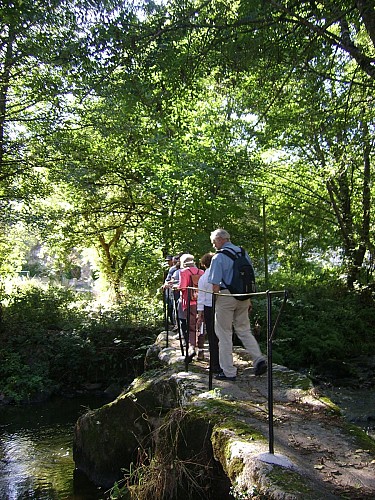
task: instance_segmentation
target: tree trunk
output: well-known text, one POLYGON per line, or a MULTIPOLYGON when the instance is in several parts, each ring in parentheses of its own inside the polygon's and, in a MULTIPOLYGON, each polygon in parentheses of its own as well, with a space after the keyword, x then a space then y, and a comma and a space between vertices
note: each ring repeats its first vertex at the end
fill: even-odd
POLYGON ((110 241, 106 242, 104 237, 101 233, 98 236, 100 247, 102 250, 102 259, 107 280, 111 287, 114 293, 116 303, 121 304, 123 301, 123 295, 121 291, 121 283, 124 276, 126 267, 130 259, 132 251, 132 245, 129 251, 123 253, 119 250, 118 245, 125 230, 124 225, 116 229, 114 234, 110 241))
POLYGON ((10 29, 6 45, 5 55, 3 61, 0 61, 0 65, 2 66, 2 70, 0 76, 0 165, 2 174, 0 176, 0 181, 4 174, 3 164, 4 150, 4 130, 7 114, 7 103, 8 91, 10 83, 10 72, 12 64, 13 58, 13 50, 14 36, 10 29))
POLYGON ((351 194, 353 190, 351 184, 351 176, 348 177, 345 172, 339 176, 336 180, 330 179, 326 184, 332 207, 338 221, 343 241, 344 256, 347 262, 347 284, 349 288, 353 288, 355 282, 359 281, 362 267, 367 250, 373 251, 373 245, 370 239, 371 211, 371 164, 370 157, 372 148, 367 121, 362 121, 363 157, 362 187, 361 210, 361 216, 358 224, 353 224, 354 216, 352 209, 352 205, 351 194))

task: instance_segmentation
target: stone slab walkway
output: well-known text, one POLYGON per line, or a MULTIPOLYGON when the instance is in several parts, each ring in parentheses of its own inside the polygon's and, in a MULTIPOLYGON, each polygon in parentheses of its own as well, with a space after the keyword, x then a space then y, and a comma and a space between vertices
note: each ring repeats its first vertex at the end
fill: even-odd
MULTIPOLYGON (((268 391, 268 374, 258 377, 254 376, 251 362, 246 352, 241 348, 235 347, 234 353, 235 363, 238 368, 238 376, 235 382, 213 380, 212 391, 208 392, 208 356, 206 347, 206 359, 202 361, 192 361, 187 372, 176 373, 178 377, 190 379, 193 386, 192 397, 200 398, 215 397, 224 398, 235 403, 239 419, 261 432, 269 446, 259 446, 251 443, 245 452, 245 445, 239 445, 241 459, 250 461, 249 468, 261 478, 263 473, 269 476, 269 464, 290 468, 301 474, 316 492, 316 498, 375 499, 375 441, 367 436, 363 431, 345 421, 337 407, 327 399, 322 396, 306 377, 282 366, 274 365, 272 373, 273 385, 273 421, 270 429, 268 391), (267 464, 262 472, 260 463, 267 464), (269 452, 272 443, 275 452, 269 452), (271 427, 273 431, 273 440, 270 434, 271 427)), ((285 484, 269 492, 269 497, 252 495, 247 498, 280 498, 287 499, 310 498, 302 489, 298 495, 293 487, 288 493, 288 488, 285 484)), ((168 364, 183 364, 178 342, 174 339, 169 339, 169 348, 161 350, 159 358, 168 364)), ((161 335, 158 341, 162 345, 166 338, 161 335)), ((238 484, 246 480, 242 477, 238 477, 238 484)))

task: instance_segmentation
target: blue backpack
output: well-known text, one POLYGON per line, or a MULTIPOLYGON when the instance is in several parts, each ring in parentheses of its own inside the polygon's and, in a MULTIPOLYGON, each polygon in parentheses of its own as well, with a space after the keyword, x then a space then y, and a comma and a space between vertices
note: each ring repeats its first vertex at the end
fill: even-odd
MULTIPOLYGON (((235 252, 228 249, 217 250, 229 257, 233 260, 233 276, 230 284, 223 282, 229 291, 233 294, 247 294, 256 292, 255 275, 253 267, 246 257, 245 250, 240 246, 240 252, 235 252)), ((245 295, 246 296, 235 296, 236 299, 242 301, 246 300, 250 297, 245 295)))

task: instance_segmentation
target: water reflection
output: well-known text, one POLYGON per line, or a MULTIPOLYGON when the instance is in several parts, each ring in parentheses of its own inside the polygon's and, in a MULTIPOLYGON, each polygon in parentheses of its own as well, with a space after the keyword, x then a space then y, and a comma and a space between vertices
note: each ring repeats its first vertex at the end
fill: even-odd
MULTIPOLYGON (((33 405, 21 407, 0 407, 0 500, 93 500, 105 498, 104 491, 96 487, 81 473, 75 471, 72 453, 72 441, 74 425, 80 415, 90 409, 97 408, 108 401, 97 398, 80 397, 80 399, 57 399, 41 405, 33 405)), ((346 417, 365 429, 371 437, 375 438, 374 427, 375 390, 353 390, 333 388, 325 391, 344 411, 346 417), (366 423, 373 416, 371 429, 366 429, 366 423)))
POLYGON ((89 408, 97 408, 107 401, 98 398, 65 400, 59 399, 40 405, 35 405, 24 407, 0 407, 0 498, 6 500, 36 499, 55 500, 91 500, 104 498, 104 493, 93 485, 82 475, 74 472, 74 464, 72 454, 72 442, 74 425, 78 417, 89 408))
POLYGON ((361 428, 373 439, 375 439, 375 388, 367 389, 356 389, 341 387, 333 387, 331 388, 325 388, 324 392, 333 402, 339 406, 347 420, 361 428))

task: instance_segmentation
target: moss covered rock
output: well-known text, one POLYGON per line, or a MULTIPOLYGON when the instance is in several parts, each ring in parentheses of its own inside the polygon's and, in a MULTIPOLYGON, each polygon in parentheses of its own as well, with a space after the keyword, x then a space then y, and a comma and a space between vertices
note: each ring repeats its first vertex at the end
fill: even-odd
POLYGON ((123 468, 129 468, 131 463, 137 463, 137 457, 141 450, 149 448, 152 438, 152 432, 162 416, 168 411, 179 404, 177 382, 171 374, 165 371, 149 371, 133 381, 127 392, 121 395, 112 402, 96 410, 88 412, 80 417, 75 426, 73 448, 73 457, 77 468, 85 472, 90 479, 97 484, 109 487, 116 481, 123 477, 123 468))
POLYGON ((82 416, 75 425, 74 456, 77 467, 85 472, 95 483, 108 487, 126 475, 126 488, 117 487, 116 498, 133 498, 139 500, 242 499, 279 499, 298 500, 328 498, 374 498, 375 492, 374 466, 375 446, 364 440, 362 430, 355 433, 347 427, 338 409, 316 391, 308 378, 280 366, 273 366, 273 426, 275 433, 275 452, 270 453, 270 431, 267 377, 255 377, 249 361, 243 351, 236 349, 235 360, 239 370, 236 382, 216 381, 214 389, 208 390, 207 362, 195 362, 185 371, 178 344, 165 347, 165 336, 159 335, 155 348, 149 350, 147 358, 148 365, 160 368, 147 371, 134 381, 126 392, 111 403, 82 416))

